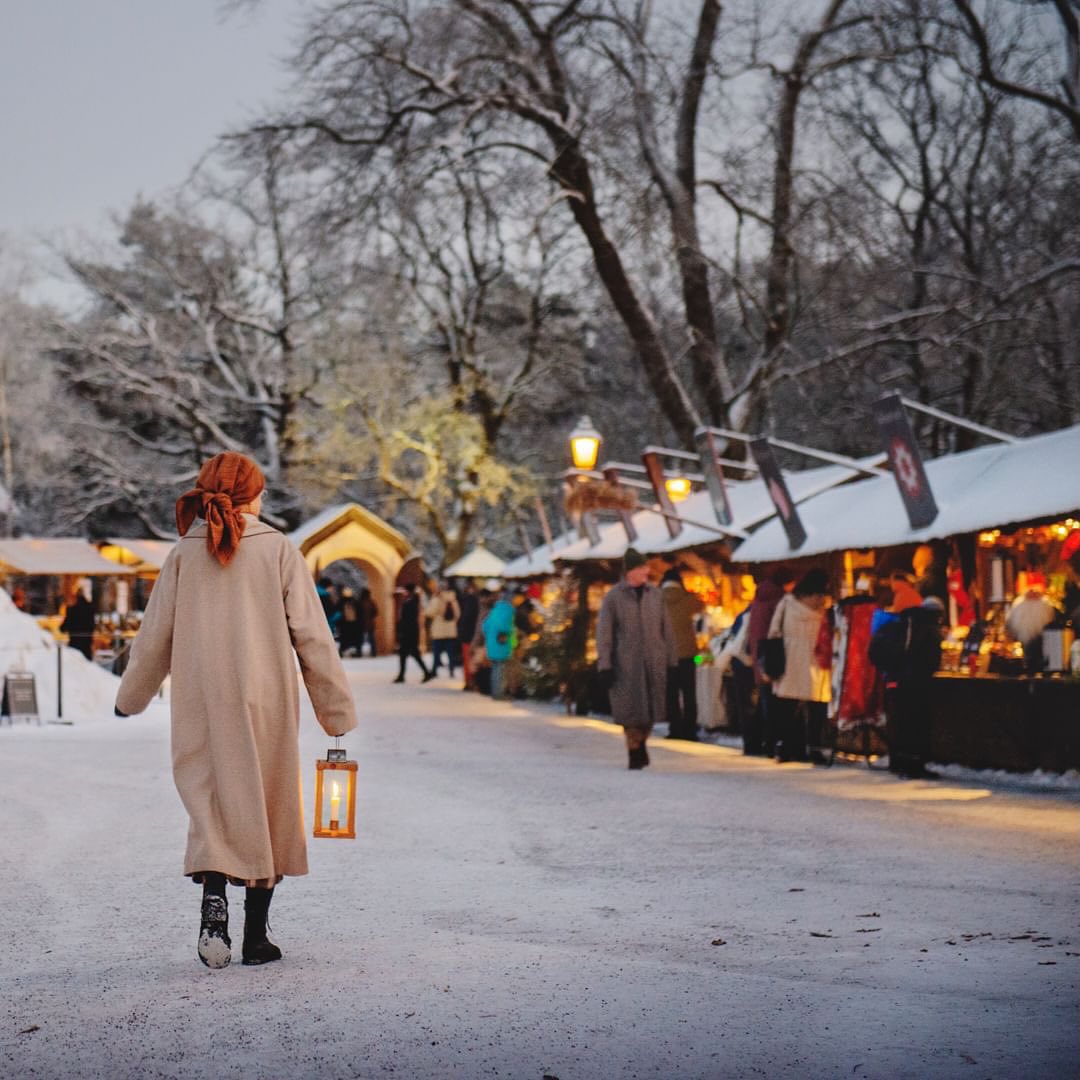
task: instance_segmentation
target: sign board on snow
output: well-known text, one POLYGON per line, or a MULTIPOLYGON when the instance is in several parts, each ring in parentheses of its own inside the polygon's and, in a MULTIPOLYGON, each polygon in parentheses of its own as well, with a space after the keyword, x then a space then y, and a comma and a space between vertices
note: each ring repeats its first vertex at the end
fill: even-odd
POLYGON ((938 510, 922 461, 921 455, 900 394, 889 394, 874 403, 874 416, 912 529, 927 527, 937 518, 938 510))
POLYGON ((0 715, 10 717, 39 718, 39 714, 36 696, 35 676, 31 673, 13 673, 5 674, 0 715))

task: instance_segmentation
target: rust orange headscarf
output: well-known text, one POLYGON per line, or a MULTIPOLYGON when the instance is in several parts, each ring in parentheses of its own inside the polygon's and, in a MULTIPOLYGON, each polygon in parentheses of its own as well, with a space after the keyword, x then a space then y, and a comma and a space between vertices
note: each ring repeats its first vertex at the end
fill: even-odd
POLYGON ((196 478, 196 487, 179 498, 176 504, 176 521, 179 534, 184 536, 198 516, 207 521, 207 549, 224 566, 231 560, 239 545, 246 523, 241 513, 236 508, 252 502, 265 488, 263 472, 253 460, 237 452, 223 452, 205 462, 196 478))

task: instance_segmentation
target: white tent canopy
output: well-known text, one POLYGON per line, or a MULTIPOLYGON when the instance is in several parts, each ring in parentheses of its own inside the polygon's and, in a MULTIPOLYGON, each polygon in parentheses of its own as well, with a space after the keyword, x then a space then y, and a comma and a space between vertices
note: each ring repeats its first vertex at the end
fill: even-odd
POLYGON ((448 577, 475 578, 497 578, 502 576, 506 562, 488 550, 483 544, 479 544, 443 571, 443 576, 448 577))
POLYGON ((75 538, 22 538, 0 540, 0 567, 11 573, 31 575, 116 576, 133 574, 135 569, 102 557, 95 546, 86 540, 75 538))
POLYGON ((818 495, 799 508, 808 539, 800 548, 792 550, 779 520, 769 521, 737 548, 732 556, 733 562, 768 562, 849 549, 866 549, 922 542, 1006 525, 1066 515, 1080 510, 1080 424, 1063 430, 1010 443, 995 444, 926 461, 925 470, 940 513, 930 526, 912 530, 893 476, 864 479, 818 495))

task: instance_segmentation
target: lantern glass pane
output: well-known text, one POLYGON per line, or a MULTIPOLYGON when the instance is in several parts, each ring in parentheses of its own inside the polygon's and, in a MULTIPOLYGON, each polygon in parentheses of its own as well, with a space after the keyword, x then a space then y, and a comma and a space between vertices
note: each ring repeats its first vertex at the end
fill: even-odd
POLYGON ((316 809, 315 829, 319 835, 351 835, 355 819, 355 788, 356 764, 352 762, 330 763, 320 761, 321 790, 316 787, 321 797, 320 804, 316 809))

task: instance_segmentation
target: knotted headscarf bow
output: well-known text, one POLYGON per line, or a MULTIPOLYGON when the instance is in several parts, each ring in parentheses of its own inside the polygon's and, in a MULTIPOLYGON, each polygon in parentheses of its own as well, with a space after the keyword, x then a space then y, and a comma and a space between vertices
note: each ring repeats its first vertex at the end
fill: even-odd
POLYGON ((198 475, 195 488, 181 496, 176 503, 176 521, 179 534, 184 536, 198 516, 207 522, 207 549, 224 566, 233 558, 247 523, 237 508, 252 502, 265 488, 263 472, 253 460, 237 452, 223 452, 205 462, 198 475))

